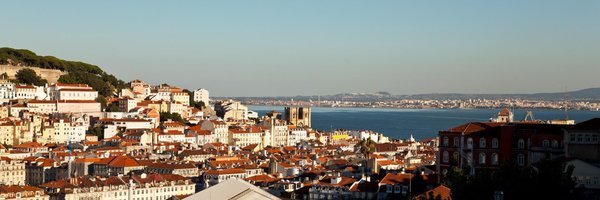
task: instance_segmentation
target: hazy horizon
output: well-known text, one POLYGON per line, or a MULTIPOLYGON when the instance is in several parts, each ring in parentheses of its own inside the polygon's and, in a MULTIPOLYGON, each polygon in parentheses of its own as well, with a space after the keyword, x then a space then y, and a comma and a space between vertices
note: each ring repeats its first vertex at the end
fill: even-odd
MULTIPOLYGON (((564 93, 565 91, 563 90, 561 91, 540 92, 522 93, 472 93, 450 92, 438 92, 422 93, 400 94, 396 94, 389 92, 391 96, 392 95, 417 95, 438 94, 453 94, 476 95, 496 95, 509 94, 513 95, 518 94, 527 94, 550 93, 564 93)), ((215 96, 218 97, 285 97, 306 96, 323 96, 327 95, 350 94, 374 94, 380 92, 388 92, 386 91, 363 92, 348 92, 340 91, 340 92, 328 94, 316 94, 294 95, 273 95, 251 96, 215 96)), ((571 89, 565 92, 571 92, 588 89, 594 89, 599 88, 600 90, 600 87, 590 87, 586 88, 583 88, 571 89)))
POLYGON ((583 1, 569 2, 552 0, 548 1, 494 1, 486 2, 458 1, 414 2, 380 1, 373 2, 357 1, 259 1, 171 2, 149 1, 118 1, 84 2, 76 1, 4 2, 0 20, 5 25, 0 35, 0 46, 31 50, 40 55, 51 55, 63 59, 81 61, 96 65, 125 81, 141 79, 153 84, 167 83, 189 89, 204 88, 210 90, 212 96, 274 96, 325 95, 343 93, 371 93, 385 91, 395 95, 437 93, 501 94, 514 93, 521 94, 570 91, 600 87, 600 19, 600 1, 583 1))

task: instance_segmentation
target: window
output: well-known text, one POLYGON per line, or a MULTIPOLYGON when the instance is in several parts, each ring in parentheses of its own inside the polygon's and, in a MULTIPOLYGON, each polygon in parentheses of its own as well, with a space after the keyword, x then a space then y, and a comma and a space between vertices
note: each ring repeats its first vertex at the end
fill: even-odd
POLYGON ((449 146, 449 140, 447 136, 444 136, 443 139, 443 146, 447 146, 445 147, 449 146))
POLYGON ((479 154, 479 164, 485 164, 486 160, 486 154, 482 152, 482 153, 479 154))
POLYGON ((597 142, 598 140, 598 136, 599 135, 595 134, 593 135, 592 136, 592 142, 597 142))
POLYGON ((470 166, 474 161, 473 160, 473 155, 470 151, 469 154, 468 152, 466 156, 467 158, 467 162, 470 166))
POLYGON ((591 138, 590 134, 585 134, 585 142, 591 142, 591 138))
POLYGON ((444 151, 443 154, 442 159, 443 157, 443 161, 444 163, 448 163, 449 159, 449 153, 446 151, 444 151))
POLYGON ((523 166, 525 163, 525 158, 523 154, 518 154, 517 157, 517 163, 519 166, 523 166))
POLYGON ((543 140, 542 146, 545 147, 549 147, 550 145, 549 144, 549 140, 543 140))
POLYGON ((518 142, 518 148, 520 149, 524 149, 525 144, 523 139, 519 139, 518 142))
POLYGON ((459 159, 459 153, 458 152, 454 152, 453 155, 453 159, 456 161, 460 160, 459 159))
POLYGON ((559 144, 557 140, 552 140, 552 148, 558 148, 559 146, 559 144))
POLYGON ((480 140, 479 144, 480 148, 485 148, 486 146, 486 139, 484 138, 480 138, 480 140))
POLYGON ((491 161, 493 166, 494 165, 498 165, 498 155, 497 153, 493 153, 492 156, 491 161))
POLYGON ((498 148, 499 144, 498 146, 498 139, 497 138, 493 138, 492 141, 492 148, 498 148))
POLYGON ((472 149, 473 147, 473 139, 469 137, 467 140, 467 147, 468 149, 472 149))
POLYGON ((459 141, 459 137, 454 137, 454 144, 453 142, 454 147, 456 147, 460 146, 459 141))

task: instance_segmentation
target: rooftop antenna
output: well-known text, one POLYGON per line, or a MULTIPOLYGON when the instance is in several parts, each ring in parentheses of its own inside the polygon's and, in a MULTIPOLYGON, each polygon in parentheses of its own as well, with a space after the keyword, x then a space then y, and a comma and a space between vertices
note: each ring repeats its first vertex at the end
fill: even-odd
POLYGON ((533 116, 533 111, 529 110, 525 113, 527 113, 525 117, 524 121, 528 121, 529 118, 529 121, 535 121, 534 114, 533 116))

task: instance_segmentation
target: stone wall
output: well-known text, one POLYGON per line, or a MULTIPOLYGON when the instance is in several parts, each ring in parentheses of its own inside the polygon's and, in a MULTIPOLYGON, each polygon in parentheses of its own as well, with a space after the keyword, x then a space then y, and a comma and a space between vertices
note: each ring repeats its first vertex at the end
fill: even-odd
POLYGON ((10 79, 14 79, 17 72, 22 69, 27 68, 33 69, 36 73, 44 79, 45 79, 50 83, 56 83, 62 74, 63 75, 68 73, 64 72, 63 72, 59 70, 51 69, 44 69, 36 67, 21 66, 5 65, 0 65, 0 74, 7 73, 10 79))

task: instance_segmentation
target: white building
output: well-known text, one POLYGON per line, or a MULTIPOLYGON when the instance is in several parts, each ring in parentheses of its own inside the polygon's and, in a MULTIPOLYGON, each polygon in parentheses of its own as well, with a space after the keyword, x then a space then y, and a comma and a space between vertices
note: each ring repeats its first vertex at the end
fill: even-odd
POLYGON ((106 118, 105 119, 101 119, 98 123, 102 125, 104 129, 104 138, 108 138, 112 137, 117 134, 119 130, 138 129, 150 129, 154 128, 154 126, 150 120, 140 119, 118 119, 106 118))
POLYGON ((15 98, 15 84, 11 82, 4 80, 0 80, 0 99, 11 99, 15 98))
MULTIPOLYGON (((48 97, 52 100, 57 100, 61 99, 60 92, 61 90, 65 90, 63 95, 67 95, 67 90, 79 90, 86 91, 93 90, 92 87, 91 87, 86 84, 67 84, 57 83, 47 87, 47 89, 48 97)), ((64 96, 64 98, 70 98, 72 97, 68 97, 64 96)), ((67 100, 72 100, 70 99, 64 99, 67 100)), ((96 99, 95 98, 95 96, 94 99, 90 99, 92 100, 96 99)), ((96 95, 97 97, 97 93, 96 91, 96 95)))
POLYGON ((187 118, 188 110, 188 106, 187 106, 182 103, 178 102, 169 102, 168 105, 168 112, 171 113, 175 113, 179 114, 182 118, 187 118))
POLYGON ((152 199, 155 200, 163 200, 180 195, 192 195, 195 191, 195 183, 184 177, 179 175, 169 174, 148 174, 142 173, 141 175, 123 176, 115 176, 104 179, 96 178, 79 177, 72 180, 59 180, 40 185, 52 196, 57 196, 61 199, 69 200, 92 199, 134 200, 152 199))
POLYGON ((58 114, 59 113, 66 113, 87 114, 93 116, 100 116, 101 112, 101 107, 100 103, 93 100, 58 100, 56 106, 58 114))
POLYGON ((30 111, 34 111, 34 112, 46 114, 50 114, 58 112, 57 107, 57 101, 51 100, 32 100, 27 103, 27 107, 28 107, 30 111))
POLYGON ((269 140, 265 146, 287 146, 288 144, 288 139, 289 133, 287 124, 285 121, 277 119, 272 119, 272 118, 262 122, 261 124, 266 127, 269 127, 269 132, 266 134, 270 133, 269 140))
POLYGON ((37 92, 37 87, 32 85, 16 85, 15 88, 15 99, 35 99, 37 92))
POLYGON ((119 110, 122 112, 128 112, 132 109, 136 107, 137 107, 137 105, 138 101, 132 98, 128 97, 124 97, 120 99, 119 100, 119 110))
POLYGON ((227 169, 209 170, 203 173, 204 184, 204 188, 208 188, 230 179, 243 179, 247 177, 247 175, 246 170, 237 168, 229 168, 231 169, 227 169))
POLYGON ((223 101, 215 103, 215 112, 216 110, 218 116, 226 120, 230 119, 237 120, 247 120, 248 118, 248 107, 244 105, 237 101, 231 100, 226 100, 228 101, 223 101))
POLYGON ((189 106, 190 104, 189 100, 190 100, 188 93, 184 92, 174 92, 172 93, 171 94, 171 99, 173 102, 177 102, 181 103, 186 106, 189 106))
POLYGON ((238 147, 244 147, 253 144, 258 144, 261 148, 265 145, 262 144, 263 140, 262 138, 263 132, 258 127, 254 126, 248 126, 250 127, 235 128, 229 129, 229 139, 230 145, 238 147))
POLYGON ((54 141, 58 143, 76 142, 80 142, 85 140, 86 131, 88 127, 86 125, 78 123, 73 123, 68 120, 61 119, 53 121, 52 125, 54 128, 54 141))
POLYGON ((294 146, 304 140, 307 140, 308 137, 307 130, 303 128, 301 128, 294 126, 288 126, 288 129, 289 133, 287 145, 290 146, 294 146))
POLYGON ((215 142, 219 142, 225 144, 229 144, 229 133, 228 126, 225 122, 221 121, 211 120, 203 120, 200 125, 202 130, 206 130, 211 131, 214 137, 213 138, 215 142))
POLYGON ((95 100, 98 96, 98 92, 92 89, 83 89, 77 88, 78 89, 67 88, 63 88, 65 89, 60 89, 57 93, 57 100, 95 100))
POLYGON ((174 130, 170 130, 159 134, 158 137, 158 141, 161 142, 176 142, 181 143, 186 142, 186 138, 184 133, 180 131, 174 130))
POLYGON ((349 131, 348 134, 349 135, 355 138, 357 138, 361 140, 370 139, 375 142, 378 143, 382 143, 389 142, 389 139, 382 134, 373 131, 367 130, 362 130, 358 131, 356 130, 352 130, 354 131, 349 131))
POLYGON ((225 181, 213 187, 208 188, 190 196, 183 199, 184 200, 197 200, 201 199, 220 200, 238 199, 239 200, 253 200, 257 199, 268 200, 279 200, 279 198, 262 189, 247 182, 243 180, 235 179, 230 179, 232 180, 225 181))
POLYGON ((200 101, 204 102, 207 107, 209 104, 209 91, 203 88, 201 88, 196 90, 195 90, 193 94, 194 96, 194 101, 196 102, 200 102, 200 101))
POLYGON ((572 174, 572 178, 574 178, 578 187, 582 186, 587 189, 600 189, 600 167, 583 161, 578 159, 573 159, 575 160, 568 161, 565 166, 569 166, 571 165, 575 168, 572 174))
POLYGON ((26 175, 25 163, 19 160, 13 160, 9 158, 5 157, 0 157, 0 185, 25 185, 25 173, 26 175))

